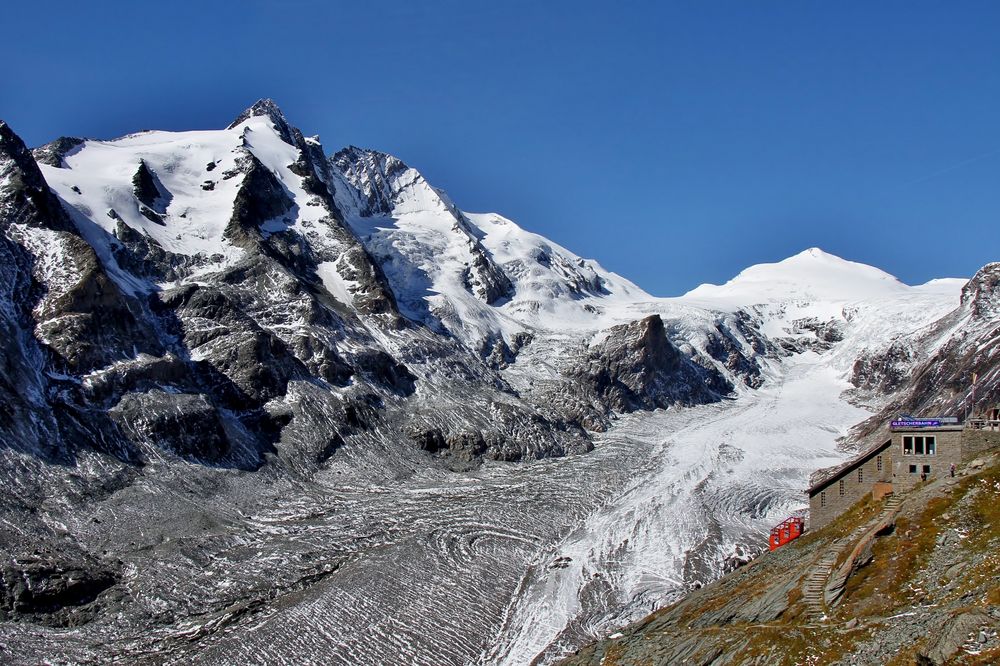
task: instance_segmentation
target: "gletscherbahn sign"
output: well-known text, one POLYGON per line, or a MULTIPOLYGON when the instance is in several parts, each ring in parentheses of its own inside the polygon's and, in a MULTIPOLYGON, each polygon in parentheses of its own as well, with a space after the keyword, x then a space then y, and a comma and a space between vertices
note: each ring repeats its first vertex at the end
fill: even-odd
POLYGON ((891 422, 891 428, 897 428, 922 427, 937 427, 941 426, 941 421, 937 419, 912 419, 908 420, 895 420, 891 422))

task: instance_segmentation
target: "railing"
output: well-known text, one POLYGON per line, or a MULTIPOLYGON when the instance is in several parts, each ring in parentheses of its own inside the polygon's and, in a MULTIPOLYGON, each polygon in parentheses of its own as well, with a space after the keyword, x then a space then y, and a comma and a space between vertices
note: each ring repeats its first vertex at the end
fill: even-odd
POLYGON ((1000 430, 1000 420, 982 419, 978 419, 974 418, 967 421, 967 426, 972 429, 983 430, 1000 430))

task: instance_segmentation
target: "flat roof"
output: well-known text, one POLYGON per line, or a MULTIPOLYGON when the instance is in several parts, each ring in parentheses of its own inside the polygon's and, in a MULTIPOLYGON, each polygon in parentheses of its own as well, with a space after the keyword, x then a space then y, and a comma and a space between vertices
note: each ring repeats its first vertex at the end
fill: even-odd
POLYGON ((964 425, 953 425, 944 425, 929 427, 890 427, 890 432, 928 432, 951 431, 960 431, 964 430, 964 425))

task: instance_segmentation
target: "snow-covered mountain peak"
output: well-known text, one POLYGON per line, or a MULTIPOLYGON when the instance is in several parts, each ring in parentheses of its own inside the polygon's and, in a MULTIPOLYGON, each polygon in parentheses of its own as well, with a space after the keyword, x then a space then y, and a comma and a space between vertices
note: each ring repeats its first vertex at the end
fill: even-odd
POLYGON ((314 255, 322 260, 346 243, 357 244, 346 231, 336 231, 337 219, 321 181, 328 173, 319 143, 307 143, 271 100, 262 100, 242 113, 228 129, 178 132, 146 131, 108 141, 86 140, 59 140, 35 152, 48 185, 60 198, 80 229, 118 279, 123 276, 114 267, 124 241, 149 245, 170 268, 151 278, 158 283, 173 282, 178 278, 223 268, 242 258, 255 241, 289 229, 311 234, 314 255), (233 218, 247 212, 251 188, 271 193, 272 202, 257 211, 245 237, 234 234, 233 218))
POLYGON ((446 194, 431 185, 420 172, 406 164, 395 156, 373 150, 350 146, 334 154, 330 159, 331 166, 342 174, 345 180, 361 194, 360 208, 357 212, 362 216, 399 215, 428 211, 445 213, 460 222, 460 213, 446 194))
POLYGON ((294 130, 276 103, 271 98, 264 98, 259 100, 242 112, 226 129, 231 130, 236 128, 249 119, 257 117, 264 117, 270 120, 276 130, 285 141, 290 144, 294 144, 294 130))
POLYGON ((893 276, 875 267, 847 260, 813 247, 778 262, 754 265, 744 270, 723 285, 703 284, 684 295, 683 299, 712 301, 721 306, 737 306, 792 301, 812 301, 849 302, 905 292, 910 288, 893 276))

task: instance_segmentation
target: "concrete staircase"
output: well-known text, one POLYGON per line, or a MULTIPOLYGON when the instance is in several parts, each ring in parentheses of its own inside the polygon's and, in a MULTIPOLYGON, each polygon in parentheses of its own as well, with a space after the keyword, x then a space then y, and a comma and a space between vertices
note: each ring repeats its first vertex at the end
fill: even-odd
POLYGON ((901 504, 903 500, 902 496, 894 494, 888 497, 878 518, 876 519, 881 519, 896 511, 901 504))
POLYGON ((840 557, 850 551, 862 537, 896 512, 902 502, 902 497, 898 495, 889 495, 879 514, 854 530, 850 534, 835 541, 808 570, 803 586, 803 603, 810 618, 816 621, 823 621, 827 615, 827 608, 824 596, 825 589, 835 566, 840 557))
POLYGON ((826 609, 824 601, 824 590, 827 581, 847 539, 845 538, 834 542, 829 550, 824 553, 820 559, 811 566, 806 576, 803 591, 803 602, 807 610, 809 617, 815 620, 823 620, 826 615, 826 609))

